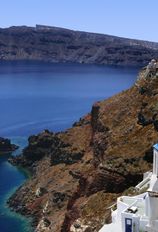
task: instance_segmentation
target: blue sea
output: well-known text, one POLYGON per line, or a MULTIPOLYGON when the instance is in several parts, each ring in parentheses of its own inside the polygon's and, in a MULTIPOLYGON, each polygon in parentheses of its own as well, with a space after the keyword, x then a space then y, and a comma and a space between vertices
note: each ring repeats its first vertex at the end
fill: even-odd
MULTIPOLYGON (((36 62, 0 62, 0 136, 11 138, 13 142, 20 145, 20 149, 13 155, 18 155, 23 147, 27 146, 27 136, 35 134, 47 128, 48 129, 56 132, 71 127, 72 124, 85 114, 90 112, 93 103, 100 100, 107 98, 115 94, 132 86, 136 79, 138 71, 138 68, 106 66, 92 65, 70 64, 51 64, 36 62)), ((28 174, 25 170, 14 167, 7 162, 9 155, 0 155, 0 232, 31 232, 30 220, 10 211, 6 204, 7 198, 28 178, 28 174)))

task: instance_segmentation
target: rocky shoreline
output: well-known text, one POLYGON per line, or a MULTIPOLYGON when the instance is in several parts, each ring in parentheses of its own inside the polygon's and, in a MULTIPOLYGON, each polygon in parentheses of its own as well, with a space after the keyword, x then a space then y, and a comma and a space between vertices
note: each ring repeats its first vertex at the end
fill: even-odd
POLYGON ((91 113, 82 118, 79 122, 74 123, 73 127, 64 132, 54 133, 46 130, 37 135, 29 137, 29 144, 24 150, 22 155, 10 160, 14 165, 19 165, 32 170, 32 177, 21 187, 17 191, 8 201, 9 206, 20 213, 34 218, 34 225, 36 232, 98 232, 102 225, 110 221, 110 207, 115 201, 117 197, 138 183, 143 178, 143 173, 151 169, 152 165, 152 145, 157 141, 158 137, 157 123, 158 119, 158 79, 156 75, 151 77, 145 77, 145 69, 140 72, 141 77, 131 88, 104 101, 95 103, 92 108, 91 113))
POLYGON ((10 140, 5 138, 0 137, 0 154, 9 153, 10 153, 16 150, 17 148, 18 150, 18 146, 14 144, 12 144, 10 140))
POLYGON ((24 206, 20 205, 19 206, 19 201, 23 199, 22 198, 18 199, 19 197, 18 191, 22 192, 23 196, 27 194, 27 190, 25 190, 25 186, 26 184, 27 186, 27 182, 22 185, 24 186, 19 187, 13 195, 7 200, 7 204, 10 208, 11 210, 28 218, 31 218, 31 227, 35 230, 36 226, 37 227, 39 220, 39 216, 35 214, 33 214, 23 205, 24 206), (24 190, 21 189, 23 189, 24 187, 24 190))

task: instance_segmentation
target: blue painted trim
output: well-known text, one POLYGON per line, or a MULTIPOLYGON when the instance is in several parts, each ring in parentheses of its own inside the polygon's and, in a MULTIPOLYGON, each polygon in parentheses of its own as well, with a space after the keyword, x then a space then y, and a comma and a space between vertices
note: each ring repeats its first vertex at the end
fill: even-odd
POLYGON ((158 152, 158 143, 154 145, 153 148, 157 150, 158 152))

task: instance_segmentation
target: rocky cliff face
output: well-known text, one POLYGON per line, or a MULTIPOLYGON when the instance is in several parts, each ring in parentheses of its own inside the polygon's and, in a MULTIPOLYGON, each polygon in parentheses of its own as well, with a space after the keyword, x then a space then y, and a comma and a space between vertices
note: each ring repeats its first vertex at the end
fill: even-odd
POLYGON ((113 204, 118 196, 122 194, 125 190, 135 185, 142 179, 143 173, 152 168, 152 145, 158 141, 158 79, 155 75, 148 78, 140 78, 133 87, 104 101, 95 103, 92 108, 92 112, 84 117, 71 128, 67 131, 55 134, 48 131, 45 131, 38 135, 29 138, 29 145, 24 151, 22 156, 13 160, 14 164, 23 164, 21 165, 32 167, 33 177, 13 195, 8 204, 17 211, 26 215, 31 215, 35 218, 34 223, 37 227, 36 231, 67 232, 80 232, 78 231, 96 232, 101 228, 104 223, 109 222, 110 218, 110 211, 109 206, 113 204))
POLYGON ((53 27, 36 26, 36 28, 22 26, 24 27, 12 27, 4 29, 0 29, 0 60, 34 60, 54 62, 71 62, 95 64, 134 65, 140 65, 145 64, 153 57, 158 57, 158 43, 121 38, 113 36, 91 33, 82 32, 53 27))
POLYGON ((8 153, 13 151, 17 149, 19 147, 16 145, 12 144, 10 140, 8 139, 7 139, 0 137, 0 154, 3 153, 8 153))

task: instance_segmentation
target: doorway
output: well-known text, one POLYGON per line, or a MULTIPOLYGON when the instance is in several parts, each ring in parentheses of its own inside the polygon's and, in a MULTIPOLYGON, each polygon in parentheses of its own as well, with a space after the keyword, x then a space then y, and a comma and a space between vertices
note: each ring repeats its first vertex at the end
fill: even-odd
POLYGON ((132 219, 128 218, 125 218, 125 232, 132 232, 132 219))

